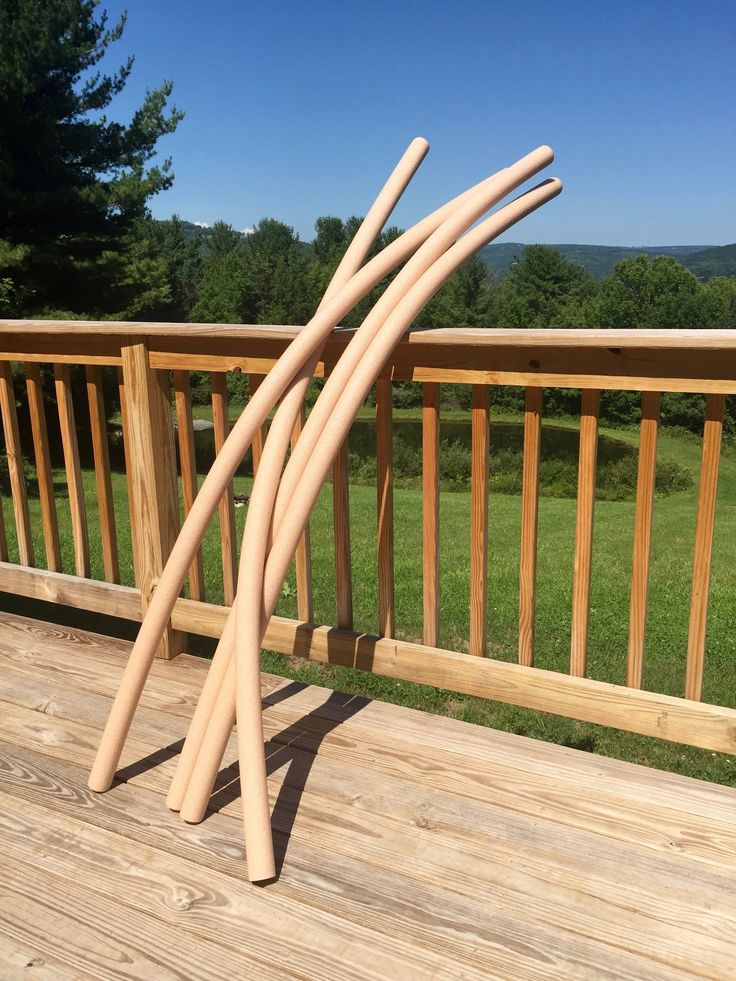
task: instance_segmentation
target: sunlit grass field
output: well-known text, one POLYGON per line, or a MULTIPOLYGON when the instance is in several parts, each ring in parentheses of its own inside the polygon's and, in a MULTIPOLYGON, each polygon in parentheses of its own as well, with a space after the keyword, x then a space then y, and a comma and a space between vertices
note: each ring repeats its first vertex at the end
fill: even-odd
MULTIPOLYGON (((289 677, 406 705, 719 782, 736 784, 736 762, 728 757, 496 703, 265 652, 263 669, 289 677)), ((659 456, 688 468, 696 477, 691 488, 658 499, 655 504, 650 599, 644 679, 645 688, 678 696, 683 693, 700 448, 699 438, 663 429, 659 441, 659 456)), ((622 684, 625 674, 634 503, 630 501, 599 501, 596 506, 589 647, 589 677, 622 684)), ((721 463, 703 700, 736 707, 736 633, 733 628, 736 599, 736 449, 725 444, 721 463)), ((569 663, 575 500, 544 497, 540 500, 536 656, 538 667, 565 671, 569 663)), ((516 659, 518 604, 518 564, 521 498, 492 492, 489 502, 488 656, 508 660, 516 659)), ((466 651, 469 628, 469 493, 458 491, 441 494, 441 646, 466 651)), ((395 489, 395 563, 397 636, 420 641, 422 628, 421 490, 395 489)), ((377 607, 375 487, 354 485, 350 495, 355 629, 372 632, 376 630, 377 607)), ((335 588, 330 487, 324 489, 311 522, 315 620, 335 623, 335 588)), ((125 475, 113 472, 122 583, 134 584, 125 475)), ((204 542, 207 600, 222 602, 219 532, 216 516, 204 542)), ((93 577, 103 578, 94 474, 84 471, 93 577)), ((71 531, 64 471, 54 472, 65 572, 74 572, 71 531)), ((31 494, 30 507, 37 561, 42 562, 44 554, 38 498, 31 494)), ((296 617, 296 590, 292 571, 277 612, 296 617)), ((17 560, 11 503, 6 497, 3 503, 12 562, 17 560)), ((637 446, 638 432, 601 428, 603 432, 637 446)), ((251 479, 237 476, 234 492, 248 494, 251 479)), ((235 509, 238 534, 242 533, 246 508, 235 509)), ((555 419, 554 425, 576 425, 555 419)))

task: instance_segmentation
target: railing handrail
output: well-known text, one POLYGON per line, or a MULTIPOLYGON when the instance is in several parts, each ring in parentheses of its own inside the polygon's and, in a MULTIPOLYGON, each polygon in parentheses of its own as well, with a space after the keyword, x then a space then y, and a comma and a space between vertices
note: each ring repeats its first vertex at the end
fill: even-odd
MULTIPOLYGON (((501 328, 491 327, 427 328, 417 327, 409 331, 401 343, 435 347, 461 344, 470 347, 500 347, 627 348, 736 350, 736 329, 720 328, 634 328, 618 329, 596 328, 501 328)), ((170 337, 199 339, 204 338, 290 341, 304 329, 303 325, 198 323, 24 319, 0 319, 0 336, 35 333, 48 334, 170 337)), ((340 327, 333 331, 333 338, 342 339, 354 332, 352 328, 340 327)))
MULTIPOLYGON (((444 328, 412 330, 397 346, 376 385, 377 435, 379 636, 353 633, 347 448, 337 457, 333 472, 337 627, 313 624, 309 532, 305 532, 296 561, 298 620, 274 618, 268 637, 271 649, 371 670, 386 675, 723 751, 736 752, 736 709, 701 704, 716 495, 726 396, 736 394, 736 329, 553 329, 444 328), (642 681, 660 396, 667 391, 705 395, 705 428, 694 546, 685 699, 644 691, 642 681), (638 478, 634 513, 630 627, 625 686, 595 681, 586 675, 600 392, 614 390, 643 393, 638 478), (570 673, 548 672, 534 666, 542 388, 581 389, 581 429, 570 673), (487 501, 489 396, 493 386, 522 386, 525 390, 518 664, 474 657, 486 651, 489 522, 487 501), (439 383, 472 384, 470 608, 469 656, 439 648, 439 383), (392 381, 420 382, 422 394, 422 530, 423 644, 395 639, 392 501, 392 381)), ((221 445, 228 426, 226 371, 247 372, 251 394, 302 327, 298 326, 0 319, 0 407, 21 565, 8 562, 5 529, 0 508, 0 589, 138 621, 150 600, 180 523, 171 393, 173 378, 183 500, 187 511, 197 491, 190 372, 210 373, 216 439, 221 445), (102 367, 118 369, 135 587, 118 585, 116 530, 104 433, 102 367), (89 580, 89 545, 75 419, 70 365, 84 365, 90 418, 98 427, 92 443, 107 583, 89 580), (71 510, 76 577, 61 572, 56 514, 39 365, 52 365, 71 510), (47 569, 34 568, 34 554, 11 363, 21 362, 28 392, 47 569)), ((178 599, 161 651, 169 657, 181 648, 181 630, 219 637, 228 610, 205 600, 201 555, 190 568, 190 599, 178 599)), ((219 509, 224 583, 236 556, 231 492, 219 509)), ((329 337, 315 375, 328 375, 354 331, 340 327, 329 337)), ((258 467, 264 432, 253 441, 253 465, 258 467)))

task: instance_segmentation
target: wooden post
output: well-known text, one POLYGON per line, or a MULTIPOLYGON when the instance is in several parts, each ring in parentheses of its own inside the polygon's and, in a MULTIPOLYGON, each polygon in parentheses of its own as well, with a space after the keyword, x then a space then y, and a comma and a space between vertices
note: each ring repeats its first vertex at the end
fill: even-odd
POLYGON ((347 438, 342 444, 333 463, 332 497, 333 503, 333 525, 336 581, 337 625, 340 629, 353 630, 352 579, 350 525, 349 479, 349 466, 347 438))
MULTIPOLYGON (((144 339, 133 339, 121 347, 123 377, 125 386, 128 462, 130 474, 131 512, 137 527, 136 580, 140 584, 143 612, 147 608, 177 534, 179 526, 178 494, 167 373, 153 371, 150 366, 147 345, 144 339)), ((172 658, 183 649, 184 634, 169 627, 157 652, 159 657, 172 658)))
MULTIPOLYGON (((174 371, 179 453, 184 509, 185 517, 189 514, 197 494, 198 489, 193 425, 190 378, 188 371, 174 371)), ((204 575, 202 551, 200 547, 196 552, 189 571, 189 594, 191 599, 205 601, 204 575)))
POLYGON ((469 653, 475 656, 485 656, 487 639, 488 551, 488 500, 490 423, 489 416, 490 395, 488 385, 474 385, 472 389, 471 434, 471 530, 470 553, 470 628, 469 653))
POLYGON ((541 435, 542 389, 537 387, 527 387, 525 398, 522 498, 520 561, 519 639, 518 646, 518 660, 521 665, 532 666, 534 659, 536 598, 536 580, 540 457, 541 435))
MULTIPOLYGON (((235 600, 238 572, 238 561, 236 543, 233 485, 230 481, 219 503, 219 515, 224 602, 225 606, 232 606, 235 600)), ((229 408, 226 372, 211 372, 211 392, 215 445, 215 453, 220 452, 229 434, 229 408)))
POLYGON ((656 475, 656 452, 660 407, 660 394, 655 392, 645 392, 642 399, 642 407, 633 548, 626 683, 629 687, 640 688, 642 684, 645 635, 648 599, 650 558, 656 475))
POLYGON ((703 437, 701 471, 696 524, 686 670, 685 697, 692 700, 700 700, 702 691, 708 606, 720 457, 725 404, 725 397, 721 395, 709 395, 706 400, 706 414, 703 437))
POLYGON ((586 389, 581 392, 581 415, 576 530, 574 568, 570 674, 585 678, 587 667, 587 653, 590 600, 590 589, 595 498, 600 390, 586 389))
POLYGON ((87 364, 86 369, 86 377, 95 470, 105 580, 115 583, 119 582, 119 563, 108 443, 101 366, 87 364))
POLYGON ((48 570, 54 572, 63 572, 61 557, 57 515, 53 484, 53 480, 40 370, 40 365, 35 362, 27 362, 24 366, 32 431, 41 510, 41 515, 48 570))
POLYGON ((54 364, 56 395, 67 482, 72 528, 76 576, 90 578, 90 556, 87 512, 79 454, 77 430, 73 403, 70 368, 68 364, 54 364))
POLYGON ((378 566, 379 636, 393 637, 395 632, 394 586, 394 569, 393 492, 393 440, 392 383, 390 379, 380 378, 376 384, 376 446, 378 537, 378 566))
POLYGON ((439 642, 440 619, 439 612, 439 392, 439 383, 428 383, 423 385, 422 432, 422 452, 423 458, 422 473, 423 581, 423 643, 428 646, 437 646, 439 642))
POLYGON ((3 361, 0 365, 0 408, 4 430, 6 454, 9 473, 16 527, 20 565, 31 566, 35 564, 22 452, 21 448, 14 389, 10 363, 3 361))

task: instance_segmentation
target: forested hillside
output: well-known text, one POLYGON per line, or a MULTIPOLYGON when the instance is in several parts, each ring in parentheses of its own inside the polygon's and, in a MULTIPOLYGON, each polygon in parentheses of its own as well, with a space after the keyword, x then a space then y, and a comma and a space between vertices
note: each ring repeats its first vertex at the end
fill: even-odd
MULTIPOLYGON (((554 248, 568 258, 581 264, 592 277, 599 279, 611 274, 616 264, 626 258, 634 258, 641 254, 650 256, 663 255, 673 256, 683 265, 695 273, 703 281, 717 275, 736 276, 736 245, 714 247, 700 246, 648 246, 630 247, 576 244, 554 244, 554 248)), ((519 257, 525 246, 519 243, 493 243, 481 251, 481 256, 489 269, 501 276, 519 257)))
MULTIPOLYGON (((319 217, 313 241, 302 241, 288 225, 266 217, 246 233, 221 221, 206 229, 176 218, 161 222, 150 217, 150 198, 172 186, 171 161, 158 158, 158 141, 175 130, 184 115, 170 104, 171 81, 149 90, 126 124, 107 113, 129 80, 134 59, 125 57, 117 70, 101 71, 103 59, 124 34, 125 16, 112 26, 93 0, 52 0, 40 5, 32 0, 0 1, 0 317, 30 316, 185 321, 304 323, 310 318, 341 256, 359 225, 359 218, 319 217)), ((669 254, 578 246, 522 246, 494 244, 470 262, 434 297, 420 316, 421 326, 538 327, 736 327, 736 245, 717 248, 686 246, 665 249, 669 254)), ((357 325, 376 298, 369 295, 345 320, 357 325)), ((400 232, 389 227, 375 245, 378 250, 400 232)))

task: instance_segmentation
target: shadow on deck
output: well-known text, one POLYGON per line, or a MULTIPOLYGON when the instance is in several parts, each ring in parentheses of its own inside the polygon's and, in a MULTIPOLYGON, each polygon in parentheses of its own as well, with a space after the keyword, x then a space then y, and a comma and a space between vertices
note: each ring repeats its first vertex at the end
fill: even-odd
POLYGON ((5 977, 370 978, 727 978, 736 974, 736 791, 520 737, 264 675, 264 719, 279 881, 263 889, 245 881, 235 746, 231 745, 205 822, 188 827, 165 807, 164 796, 208 664, 188 656, 156 663, 130 736, 117 783, 106 796, 86 790, 87 775, 129 647, 127 642, 0 613, 0 976, 5 977))

